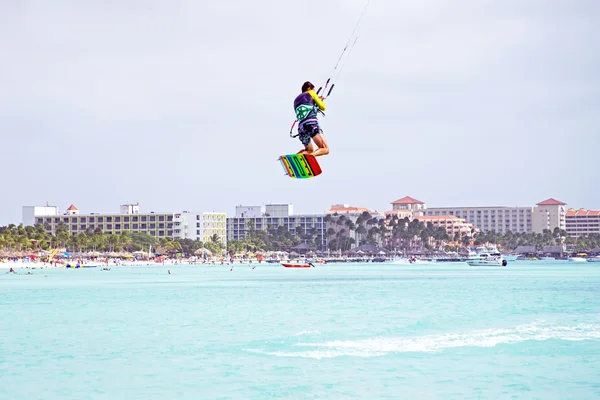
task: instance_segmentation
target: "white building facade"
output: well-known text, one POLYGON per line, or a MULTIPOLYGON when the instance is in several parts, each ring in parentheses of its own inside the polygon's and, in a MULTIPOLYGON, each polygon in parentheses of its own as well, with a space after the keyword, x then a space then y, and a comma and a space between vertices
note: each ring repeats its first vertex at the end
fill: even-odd
POLYGON ((34 226, 37 222, 36 217, 51 217, 59 215, 59 211, 58 207, 46 205, 47 206, 22 206, 22 224, 25 226, 34 226))
MULTIPOLYGON (((192 213, 188 212, 178 213, 157 213, 153 212, 139 213, 139 204, 126 204, 120 206, 120 213, 97 213, 83 214, 72 204, 63 215, 54 214, 48 215, 37 215, 31 225, 37 223, 42 224, 47 232, 55 234, 58 226, 64 226, 72 236, 88 231, 100 230, 105 233, 112 234, 119 234, 123 232, 135 232, 146 233, 157 238, 187 239, 207 241, 216 234, 222 244, 226 246, 226 213, 210 212, 192 213)), ((24 226, 26 221, 25 214, 31 212, 29 208, 23 207, 24 219, 24 226)), ((31 222, 29 218, 26 222, 31 222)))
POLYGON ((570 209, 566 213, 566 230, 569 237, 579 237, 583 235, 594 234, 600 234, 600 211, 594 210, 579 209, 579 210, 570 209))
POLYGON ((264 207, 258 206, 240 206, 236 207, 236 216, 227 218, 227 240, 244 240, 250 229, 267 231, 282 226, 292 233, 296 234, 296 231, 302 229, 304 233, 312 229, 317 233, 317 242, 320 248, 325 249, 327 244, 326 231, 327 229, 324 214, 293 215, 293 208, 291 204, 268 204, 264 207), (251 216, 256 214, 256 210, 260 207, 261 211, 261 215, 257 216, 251 216))

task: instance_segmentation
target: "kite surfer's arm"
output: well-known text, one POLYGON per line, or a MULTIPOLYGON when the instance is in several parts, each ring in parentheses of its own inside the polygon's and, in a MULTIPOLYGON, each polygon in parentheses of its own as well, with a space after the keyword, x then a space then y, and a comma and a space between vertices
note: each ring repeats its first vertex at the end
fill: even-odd
POLYGON ((326 106, 322 99, 318 96, 314 90, 309 90, 308 92, 313 100, 314 100, 319 110, 324 111, 326 110, 326 106))

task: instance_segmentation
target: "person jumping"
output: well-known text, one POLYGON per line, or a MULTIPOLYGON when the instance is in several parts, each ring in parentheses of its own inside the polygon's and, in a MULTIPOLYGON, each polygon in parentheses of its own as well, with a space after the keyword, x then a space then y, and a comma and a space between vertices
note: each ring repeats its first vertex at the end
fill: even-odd
POLYGON ((294 108, 298 125, 298 138, 305 147, 297 154, 309 154, 316 157, 329 154, 329 148, 322 131, 319 126, 317 117, 319 111, 326 111, 326 106, 322 96, 318 96, 314 90, 314 85, 308 81, 302 85, 302 93, 295 98, 294 103, 294 108), (313 141, 317 148, 315 149, 313 145, 313 141))

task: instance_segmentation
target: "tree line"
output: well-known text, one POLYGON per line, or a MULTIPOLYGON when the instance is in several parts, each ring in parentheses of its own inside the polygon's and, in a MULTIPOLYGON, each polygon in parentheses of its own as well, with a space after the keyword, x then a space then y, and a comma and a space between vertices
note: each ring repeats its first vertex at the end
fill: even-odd
POLYGON ((136 232, 123 232, 119 234, 108 234, 99 229, 85 231, 72 236, 65 225, 58 225, 54 234, 47 233, 43 225, 26 226, 13 224, 0 228, 0 251, 34 251, 62 248, 75 252, 131 252, 141 250, 147 251, 151 245, 155 252, 192 254, 203 247, 216 255, 226 252, 235 253, 251 251, 286 251, 301 244, 313 249, 346 252, 357 246, 368 244, 384 248, 388 251, 408 252, 427 251, 435 249, 449 251, 471 246, 494 245, 506 251, 514 250, 519 246, 535 246, 537 251, 546 246, 565 244, 574 251, 585 251, 600 247, 600 234, 585 235, 577 238, 567 236, 566 231, 557 228, 552 231, 546 230, 542 233, 498 233, 493 231, 479 232, 473 230, 449 236, 445 228, 423 223, 418 220, 393 216, 378 218, 365 211, 356 218, 335 214, 327 215, 324 219, 326 229, 323 236, 316 228, 304 229, 300 227, 290 230, 283 226, 270 226, 265 230, 257 230, 252 219, 246 221, 245 239, 228 241, 227 246, 220 242, 218 235, 205 242, 187 239, 157 238, 146 233, 136 232))

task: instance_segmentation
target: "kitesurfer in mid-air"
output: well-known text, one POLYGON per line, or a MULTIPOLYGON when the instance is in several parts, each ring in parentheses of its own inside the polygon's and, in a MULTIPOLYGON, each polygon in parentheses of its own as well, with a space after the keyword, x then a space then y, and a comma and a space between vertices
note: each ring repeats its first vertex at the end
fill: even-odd
POLYGON ((327 110, 322 96, 318 96, 314 89, 314 85, 308 81, 302 85, 302 93, 295 98, 294 107, 298 124, 298 135, 299 139, 305 148, 297 153, 300 154, 309 154, 316 157, 329 154, 329 148, 323 134, 318 122, 318 112, 327 110))

